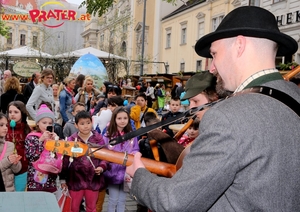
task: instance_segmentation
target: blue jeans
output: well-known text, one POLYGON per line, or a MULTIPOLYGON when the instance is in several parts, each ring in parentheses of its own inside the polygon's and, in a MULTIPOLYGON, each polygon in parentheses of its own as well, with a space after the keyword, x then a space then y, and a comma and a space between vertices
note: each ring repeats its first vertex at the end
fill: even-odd
POLYGON ((125 194, 123 184, 119 184, 115 185, 109 184, 111 185, 108 185, 109 194, 108 205, 108 212, 124 212, 125 210, 126 192, 125 194))
POLYGON ((162 113, 163 109, 164 108, 159 108, 157 111, 157 113, 162 113))

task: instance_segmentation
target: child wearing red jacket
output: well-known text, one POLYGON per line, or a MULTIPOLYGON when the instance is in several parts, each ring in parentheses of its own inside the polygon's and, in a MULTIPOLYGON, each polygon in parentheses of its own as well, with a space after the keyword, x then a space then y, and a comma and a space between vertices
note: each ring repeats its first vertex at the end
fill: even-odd
POLYGON ((178 143, 184 146, 185 147, 193 141, 199 134, 199 126, 200 120, 197 118, 196 118, 191 125, 187 130, 185 134, 178 140, 178 143))
MULTIPOLYGON (((96 212, 96 204, 98 197, 98 193, 105 188, 105 185, 103 173, 108 168, 108 162, 95 158, 88 156, 83 156, 76 158, 71 158, 68 156, 64 156, 63 162, 63 166, 62 171, 60 175, 61 184, 62 188, 68 188, 70 195, 72 199, 71 212, 79 212, 82 199, 85 198, 86 208, 86 212, 96 212)), ((81 142, 85 144, 99 147, 104 146, 104 141, 101 135, 97 132, 92 129, 92 118, 89 112, 81 111, 75 115, 75 125, 79 131, 70 136, 67 140, 81 142)))

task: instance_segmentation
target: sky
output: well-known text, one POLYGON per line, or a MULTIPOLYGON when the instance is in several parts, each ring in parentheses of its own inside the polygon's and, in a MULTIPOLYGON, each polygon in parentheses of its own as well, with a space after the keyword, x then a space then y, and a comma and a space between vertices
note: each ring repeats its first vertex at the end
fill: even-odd
POLYGON ((81 4, 83 0, 67 0, 67 2, 72 3, 79 5, 81 4))

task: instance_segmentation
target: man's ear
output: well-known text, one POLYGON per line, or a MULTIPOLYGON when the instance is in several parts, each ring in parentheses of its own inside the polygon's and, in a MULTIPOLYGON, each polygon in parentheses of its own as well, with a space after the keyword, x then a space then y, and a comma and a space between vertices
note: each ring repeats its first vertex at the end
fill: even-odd
POLYGON ((237 36, 235 41, 235 45, 237 52, 237 56, 240 57, 243 53, 245 51, 246 45, 246 38, 243 36, 237 36))
POLYGON ((75 126, 77 130, 78 128, 78 126, 75 122, 75 126))

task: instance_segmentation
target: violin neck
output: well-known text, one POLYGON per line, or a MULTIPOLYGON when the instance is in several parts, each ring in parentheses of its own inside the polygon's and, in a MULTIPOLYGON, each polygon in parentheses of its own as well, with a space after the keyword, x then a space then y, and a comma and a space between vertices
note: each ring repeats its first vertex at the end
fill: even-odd
MULTIPOLYGON (((147 170, 148 170, 153 173, 166 177, 172 177, 176 172, 176 167, 175 165, 157 161, 145 158, 141 158, 141 159, 147 170)), ((125 157, 125 153, 121 152, 117 152, 106 149, 103 148, 98 150, 95 148, 91 148, 91 152, 93 152, 91 156, 99 159, 104 160, 118 164, 123 164, 124 162, 125 157)), ((127 160, 125 164, 127 166, 131 165, 133 162, 133 155, 127 155, 127 160)))

